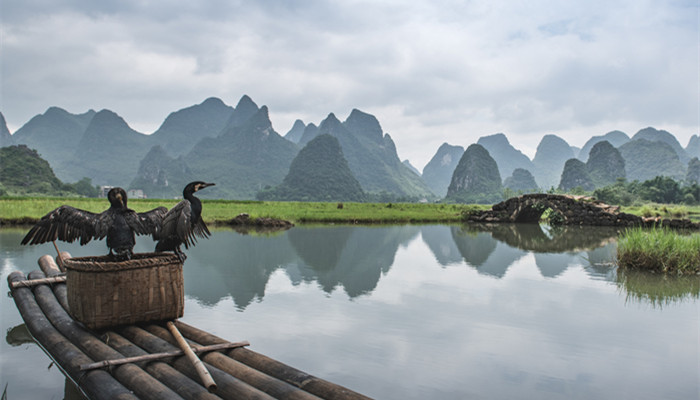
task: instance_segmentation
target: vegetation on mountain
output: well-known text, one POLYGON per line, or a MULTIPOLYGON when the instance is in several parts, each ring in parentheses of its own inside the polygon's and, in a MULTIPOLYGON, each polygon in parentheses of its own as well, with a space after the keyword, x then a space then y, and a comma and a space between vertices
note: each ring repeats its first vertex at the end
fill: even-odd
MULTIPOLYGON (((268 186, 276 186, 282 182, 293 159, 298 153, 298 146, 283 138, 272 128, 267 107, 263 106, 241 126, 231 125, 224 130, 223 134, 215 138, 204 138, 183 159, 194 175, 204 180, 218 184, 206 193, 202 193, 202 197, 219 198, 254 199, 257 192, 268 186)), ((239 120, 232 118, 234 122, 239 120)))
POLYGON ((369 194, 378 194, 385 192, 396 198, 407 197, 420 198, 433 197, 431 191, 422 179, 403 165, 399 158, 393 141, 388 134, 384 134, 375 116, 354 109, 343 124, 332 113, 320 124, 317 134, 329 134, 337 138, 350 168, 353 174, 360 183, 364 191, 369 194))
POLYGON ((14 139, 11 134, 7 126, 6 120, 0 111, 0 147, 6 147, 14 144, 14 139))
POLYGON ((316 137, 305 146, 294 159, 290 165, 289 172, 280 185, 260 192, 256 196, 258 200, 293 201, 341 201, 360 202, 365 201, 366 197, 359 183, 352 174, 338 142, 336 138, 327 134, 323 134, 316 137))
POLYGON ((594 189, 594 185, 587 168, 586 164, 576 158, 572 158, 566 161, 561 177, 559 188, 561 190, 570 191, 576 188, 580 188, 585 191, 590 191, 594 189))
POLYGON ((686 178, 685 177, 686 182, 690 184, 695 183, 700 184, 700 160, 698 157, 694 157, 689 161, 687 169, 686 178))
POLYGON ((698 135, 693 135, 689 140, 688 144, 685 150, 689 157, 696 157, 700 158, 700 136, 698 135))
POLYGON ((133 181, 127 187, 131 189, 142 189, 149 197, 160 198, 175 198, 181 196, 183 188, 190 182, 197 180, 197 178, 182 156, 175 158, 171 157, 161 146, 157 145, 152 147, 140 162, 137 174, 133 181))
POLYGON ((78 195, 96 197, 99 190, 93 186, 89 178, 84 178, 73 184, 65 184, 56 177, 48 162, 41 157, 36 150, 28 148, 25 144, 0 148, 0 195, 23 195, 61 195, 74 196, 78 195))
POLYGON ((476 144, 472 144, 467 149, 462 156, 454 172, 450 183, 445 201, 450 202, 480 204, 491 203, 495 203, 502 200, 502 187, 500 174, 495 160, 490 156, 488 151, 483 146, 476 144))
POLYGON ((444 142, 438 149, 436 153, 424 167, 422 177, 432 192, 438 196, 443 197, 447 194, 447 190, 450 184, 454 172, 464 152, 464 148, 460 146, 454 146, 444 142))
POLYGON ((652 127, 647 127, 637 132, 631 139, 631 141, 640 140, 647 140, 653 142, 661 142, 666 144, 672 148, 672 149, 677 155, 681 163, 683 164, 687 163, 690 158, 678 141, 672 134, 664 130, 658 130, 652 127))
POLYGON ((586 166, 589 175, 594 187, 601 187, 610 185, 615 183, 618 178, 626 178, 625 161, 619 151, 611 144, 605 140, 597 143, 592 147, 586 166))
POLYGON ((579 152, 577 156, 582 162, 587 162, 590 152, 594 145, 600 142, 605 141, 609 142, 613 147, 617 148, 626 143, 630 141, 630 139, 628 135, 618 130, 615 130, 601 136, 594 136, 586 142, 579 152))
POLYGON ((536 192, 538 189, 538 187, 534 177, 528 170, 521 168, 517 168, 513 171, 512 176, 507 177, 504 181, 503 186, 517 193, 521 193, 536 192))
POLYGON ((644 139, 635 139, 623 145, 618 149, 625 161, 625 166, 627 179, 631 181, 636 180, 643 181, 651 179, 657 176, 665 176, 680 180, 686 176, 684 164, 680 161, 676 152, 667 143, 660 141, 651 141, 644 139))

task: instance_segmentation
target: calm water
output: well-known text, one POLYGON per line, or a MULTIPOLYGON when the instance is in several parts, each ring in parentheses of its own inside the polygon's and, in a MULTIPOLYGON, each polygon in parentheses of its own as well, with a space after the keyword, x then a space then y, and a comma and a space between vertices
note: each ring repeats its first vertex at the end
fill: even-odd
MULTIPOLYGON (((185 269, 186 303, 184 321, 232 341, 250 340, 252 349, 377 399, 596 399, 609 398, 660 399, 699 399, 699 278, 679 280, 640 276, 618 277, 613 266, 616 231, 591 228, 555 230, 535 225, 501 225, 489 230, 472 227, 435 225, 364 227, 345 226, 299 227, 276 234, 244 234, 221 229, 189 251, 185 269)), ((38 347, 28 339, 11 297, 2 296, 0 323, 7 338, 1 343, 0 377, 10 400, 25 398, 63 399, 65 378, 38 347)), ((18 244, 26 230, 0 229, 2 284, 7 293, 6 277, 12 270, 32 271, 40 255, 53 253, 53 245, 23 247, 18 244)), ((61 248, 77 256, 107 253, 104 241, 83 246, 61 244, 61 248)), ((137 246, 138 253, 152 250, 153 242, 144 238, 137 246)))

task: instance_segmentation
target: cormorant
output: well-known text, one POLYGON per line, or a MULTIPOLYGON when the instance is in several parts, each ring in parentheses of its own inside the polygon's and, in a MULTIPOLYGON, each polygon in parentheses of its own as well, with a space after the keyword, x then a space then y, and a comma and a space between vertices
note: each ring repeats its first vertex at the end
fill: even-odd
POLYGON ((30 230, 20 244, 40 244, 58 239, 63 241, 70 242, 80 239, 80 244, 85 246, 92 238, 100 240, 106 237, 106 244, 110 251, 109 255, 118 260, 127 260, 131 258, 135 241, 135 234, 157 234, 161 224, 161 220, 168 210, 163 206, 144 213, 137 213, 127 207, 127 195, 123 188, 111 188, 107 196, 110 203, 110 208, 98 214, 64 205, 50 212, 40 219, 30 230))
POLYGON ((155 249, 157 251, 172 251, 177 255, 182 263, 186 257, 180 248, 183 243, 186 249, 196 244, 196 237, 206 238, 211 235, 208 229, 201 217, 202 205, 200 200, 193 195, 197 191, 216 184, 199 181, 195 181, 187 184, 183 191, 183 200, 168 211, 162 219, 162 223, 159 232, 153 235, 154 240, 158 240, 155 249))

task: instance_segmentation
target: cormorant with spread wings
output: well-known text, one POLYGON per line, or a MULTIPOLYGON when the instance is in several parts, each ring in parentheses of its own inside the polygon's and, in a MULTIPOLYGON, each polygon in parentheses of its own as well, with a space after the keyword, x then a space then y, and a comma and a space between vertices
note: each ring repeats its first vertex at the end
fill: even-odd
POLYGON ((39 244, 57 240, 72 242, 80 238, 80 244, 85 245, 93 239, 101 240, 106 237, 106 243, 111 255, 117 260, 127 260, 131 258, 135 241, 135 234, 144 235, 148 234, 157 235, 161 225, 161 220, 168 210, 164 207, 159 207, 144 213, 139 213, 127 208, 127 195, 123 188, 111 188, 107 196, 110 203, 110 208, 98 214, 64 205, 50 212, 40 219, 30 230, 21 242, 23 245, 30 244, 39 244))
POLYGON ((195 244, 197 237, 204 238, 210 237, 210 232, 201 217, 202 207, 202 203, 198 198, 194 196, 194 193, 204 188, 215 185, 214 183, 208 183, 200 181, 195 181, 188 184, 183 191, 183 200, 170 209, 163 218, 159 232, 153 235, 154 240, 158 240, 155 249, 157 251, 173 251, 183 263, 186 257, 180 248, 183 243, 186 249, 195 244))

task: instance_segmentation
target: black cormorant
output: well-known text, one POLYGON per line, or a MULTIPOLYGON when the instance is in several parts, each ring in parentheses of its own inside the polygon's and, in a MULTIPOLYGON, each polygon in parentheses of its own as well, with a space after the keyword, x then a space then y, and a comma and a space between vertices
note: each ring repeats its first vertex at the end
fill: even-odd
POLYGON ((183 200, 168 211, 162 219, 162 223, 159 232, 153 235, 154 239, 158 241, 155 248, 156 251, 173 251, 183 263, 186 257, 180 248, 183 243, 186 249, 195 244, 196 237, 205 238, 210 236, 210 232, 201 217, 202 207, 201 201, 193 195, 197 191, 216 184, 199 181, 195 181, 188 184, 183 191, 183 200))
POLYGON ((30 230, 21 242, 23 244, 39 244, 56 240, 72 242, 80 238, 80 244, 85 246, 92 238, 100 240, 106 237, 106 244, 110 251, 109 254, 118 260, 127 260, 131 258, 135 241, 135 235, 156 234, 161 226, 161 220, 168 210, 163 206, 144 213, 137 213, 127 207, 127 195, 123 189, 117 187, 110 190, 107 197, 110 203, 110 208, 98 214, 64 205, 50 212, 40 219, 30 230))

